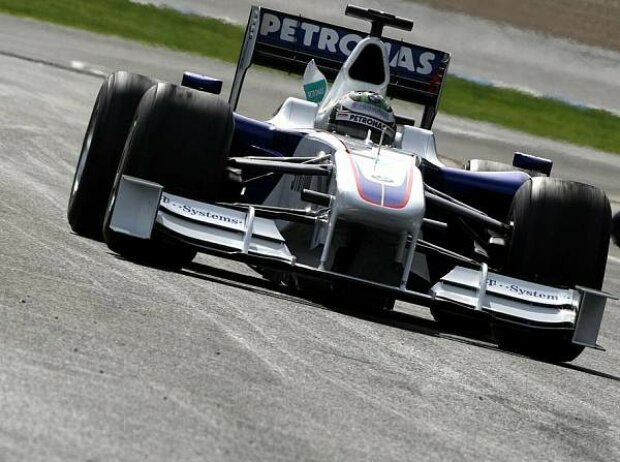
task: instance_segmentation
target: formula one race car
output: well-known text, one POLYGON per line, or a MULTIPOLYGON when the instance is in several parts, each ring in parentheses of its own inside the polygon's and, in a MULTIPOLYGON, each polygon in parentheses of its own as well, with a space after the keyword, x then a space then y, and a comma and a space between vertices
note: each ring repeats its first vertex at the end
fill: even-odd
POLYGON ((435 320, 447 326, 458 324, 463 316, 488 322, 500 347, 550 361, 571 361, 586 347, 599 348, 597 338, 608 294, 601 292, 610 237, 610 205, 604 193, 593 186, 549 177, 551 161, 517 152, 513 166, 472 159, 464 169, 445 167, 437 156, 432 128, 450 58, 448 53, 382 37, 384 26, 412 30, 413 21, 349 5, 346 14, 372 22, 370 34, 253 6, 228 103, 220 98, 221 80, 185 72, 181 87, 121 71, 107 77, 97 97, 76 170, 68 211, 70 226, 79 235, 103 239, 112 250, 129 259, 174 267, 186 266, 199 251, 246 262, 276 284, 319 292, 351 308, 363 310, 391 310, 396 299, 430 307, 435 320), (321 79, 309 83, 311 100, 288 97, 269 121, 257 121, 235 112, 246 73, 253 62, 291 73, 319 75, 332 82, 330 90, 321 79), (423 106, 421 122, 394 114, 388 96, 423 106))

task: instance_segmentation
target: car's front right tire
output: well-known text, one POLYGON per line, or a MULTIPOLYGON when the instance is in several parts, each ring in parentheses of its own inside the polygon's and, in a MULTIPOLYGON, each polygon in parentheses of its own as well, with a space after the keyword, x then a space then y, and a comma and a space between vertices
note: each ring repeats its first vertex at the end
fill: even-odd
MULTIPOLYGON (((609 201, 603 191, 596 187, 576 182, 539 176, 523 184, 514 196, 508 219, 514 226, 504 270, 508 275, 546 285, 570 288, 579 285, 598 290, 602 287, 609 248, 611 211, 609 201)), ((494 327, 499 347, 551 362, 562 362, 574 360, 583 350, 583 346, 572 343, 572 330, 558 331, 513 328, 510 324, 498 324, 494 327)))

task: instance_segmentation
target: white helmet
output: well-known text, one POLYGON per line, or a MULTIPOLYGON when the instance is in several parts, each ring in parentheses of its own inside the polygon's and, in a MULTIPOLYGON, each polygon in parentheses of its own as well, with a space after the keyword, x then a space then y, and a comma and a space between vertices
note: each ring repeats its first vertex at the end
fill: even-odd
POLYGON ((362 139, 367 138, 369 130, 371 138, 374 142, 379 142, 383 133, 383 144, 392 144, 396 133, 396 126, 394 113, 391 107, 380 94, 372 91, 353 91, 341 97, 333 107, 329 116, 327 129, 339 133, 362 139))

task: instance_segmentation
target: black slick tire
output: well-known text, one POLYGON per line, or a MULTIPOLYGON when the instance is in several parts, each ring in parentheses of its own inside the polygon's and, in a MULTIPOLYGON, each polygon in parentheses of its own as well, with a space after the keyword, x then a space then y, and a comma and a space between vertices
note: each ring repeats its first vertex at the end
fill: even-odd
POLYGON ((507 259, 506 270, 516 276, 549 284, 566 287, 580 285, 595 289, 601 289, 605 271, 610 235, 611 210, 609 202, 604 192, 596 187, 576 182, 552 178, 534 178, 520 187, 513 200, 508 221, 515 223, 507 259))
MULTIPOLYGON (((514 228, 504 269, 507 274, 530 281, 560 287, 584 286, 598 290, 602 287, 609 245, 611 213, 609 201, 603 191, 596 187, 576 182, 552 178, 533 178, 521 186, 513 199, 508 221, 513 223, 514 228)), ((525 332, 499 326, 495 330, 500 347, 552 362, 573 361, 583 350, 583 346, 572 344, 572 330, 554 332, 529 330, 525 332)))
POLYGON ((82 236, 102 240, 102 228, 106 207, 117 169, 136 109, 144 93, 155 84, 154 80, 144 76, 121 71, 108 76, 101 86, 94 106, 82 146, 71 189, 68 207, 68 220, 73 232, 82 236))
POLYGON ((215 201, 221 199, 222 190, 227 177, 226 164, 230 149, 234 127, 233 113, 227 103, 211 95, 192 89, 161 83, 147 90, 136 112, 134 121, 116 177, 104 223, 104 238, 110 249, 129 259, 153 265, 175 268, 188 264, 196 254, 195 250, 163 235, 157 235, 147 241, 114 231, 109 227, 117 190, 122 174, 154 182, 163 186, 166 192, 202 201, 215 201))
POLYGON ((614 215, 614 216, 612 220, 612 229, 611 233, 615 244, 616 244, 616 246, 620 247, 620 212, 619 212, 614 215))

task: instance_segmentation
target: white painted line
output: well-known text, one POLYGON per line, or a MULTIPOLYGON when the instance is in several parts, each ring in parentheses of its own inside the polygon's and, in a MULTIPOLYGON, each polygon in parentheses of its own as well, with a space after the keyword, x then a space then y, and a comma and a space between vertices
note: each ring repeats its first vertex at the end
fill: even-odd
POLYGON ((70 67, 77 70, 82 71, 98 76, 106 76, 107 72, 104 71, 82 61, 72 60, 70 63, 70 67))
POLYGON ((86 68, 86 64, 83 62, 74 60, 70 62, 70 66, 75 69, 82 70, 83 70, 86 68))

